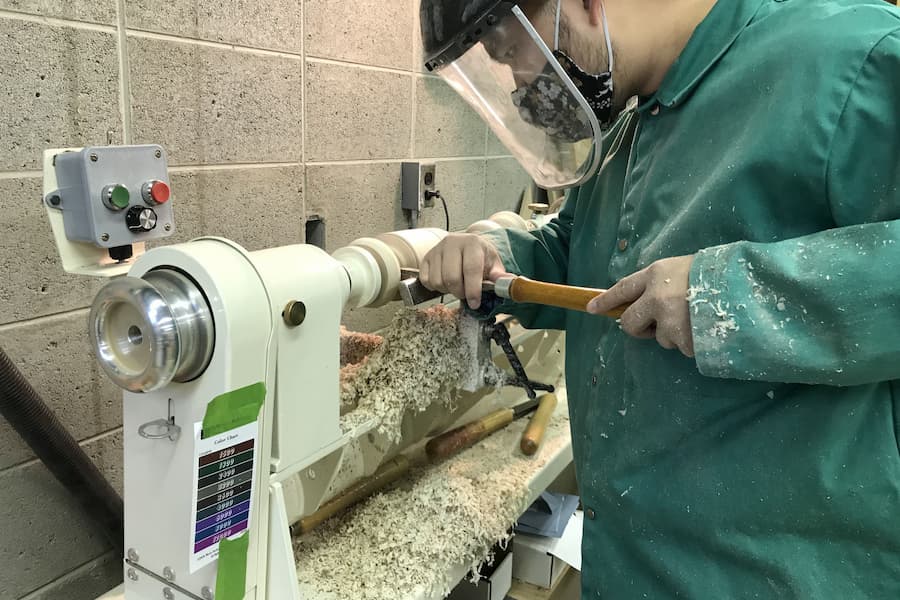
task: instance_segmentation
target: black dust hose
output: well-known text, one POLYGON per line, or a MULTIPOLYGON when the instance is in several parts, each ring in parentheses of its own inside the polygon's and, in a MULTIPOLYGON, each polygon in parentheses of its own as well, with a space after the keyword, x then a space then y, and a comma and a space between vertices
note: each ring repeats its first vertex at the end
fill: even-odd
POLYGON ((0 412, 54 475, 76 498, 86 512, 100 527, 120 556, 124 556, 124 506, 121 498, 55 415, 8 357, 4 350, 0 347, 0 412))

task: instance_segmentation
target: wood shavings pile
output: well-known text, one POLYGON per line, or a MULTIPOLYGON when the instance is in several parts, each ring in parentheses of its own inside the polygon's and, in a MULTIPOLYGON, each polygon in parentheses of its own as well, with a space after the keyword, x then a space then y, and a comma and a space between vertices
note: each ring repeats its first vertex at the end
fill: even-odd
POLYGON ((528 485, 537 472, 570 441, 566 406, 563 402, 555 414, 542 447, 534 458, 524 457, 517 447, 527 419, 518 421, 472 448, 443 463, 414 471, 410 477, 391 490, 374 497, 309 534, 293 540, 301 593, 320 598, 367 600, 395 600, 412 597, 446 595, 457 582, 448 580, 453 569, 465 564, 473 571, 490 558, 489 552, 495 544, 508 538, 508 531, 524 510, 530 495, 528 485))
MULTIPOLYGON (((351 332, 342 325, 340 329, 340 379, 341 389, 345 388, 348 382, 354 378, 357 372, 368 360, 370 355, 383 344, 383 337, 378 335, 365 333, 351 332)), ((342 401, 342 413, 354 407, 350 406, 344 406, 342 401)))
POLYGON ((373 418, 378 422, 377 431, 393 443, 399 442, 401 437, 401 422, 408 411, 423 411, 438 401, 452 411, 457 388, 476 363, 471 344, 461 331, 459 312, 437 305, 424 310, 404 309, 397 313, 383 336, 383 340, 366 359, 351 370, 342 373, 341 407, 343 412, 353 411, 353 423, 363 422, 373 418))

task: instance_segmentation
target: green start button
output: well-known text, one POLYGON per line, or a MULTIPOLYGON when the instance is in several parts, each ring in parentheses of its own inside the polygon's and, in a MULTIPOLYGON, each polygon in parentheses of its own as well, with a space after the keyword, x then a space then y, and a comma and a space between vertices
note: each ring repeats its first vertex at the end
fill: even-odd
POLYGON ((127 208, 130 202, 130 194, 127 188, 120 184, 112 184, 107 186, 103 189, 102 196, 103 203, 111 210, 119 211, 127 208))

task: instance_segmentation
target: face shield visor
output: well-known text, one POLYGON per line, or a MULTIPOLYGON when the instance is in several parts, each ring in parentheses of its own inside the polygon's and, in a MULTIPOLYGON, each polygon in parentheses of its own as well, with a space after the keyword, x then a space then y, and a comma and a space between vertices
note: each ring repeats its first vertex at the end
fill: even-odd
MULTIPOLYGON (((580 185, 595 173, 599 164, 602 133, 597 116, 538 32, 520 8, 508 2, 499 2, 426 65, 458 92, 480 115, 507 149, 511 152, 539 186, 553 190, 580 185)), ((557 13, 556 34, 558 38, 559 17, 557 13)))

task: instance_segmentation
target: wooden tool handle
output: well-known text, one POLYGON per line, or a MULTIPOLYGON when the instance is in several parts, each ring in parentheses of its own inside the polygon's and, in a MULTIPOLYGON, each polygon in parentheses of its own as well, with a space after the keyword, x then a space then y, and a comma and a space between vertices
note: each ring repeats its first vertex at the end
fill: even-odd
POLYGON ((315 512, 299 520, 299 533, 304 534, 314 529, 328 519, 365 499, 399 479, 409 471, 410 464, 407 458, 401 455, 386 463, 372 476, 357 483, 346 490, 340 495, 326 503, 315 512))
MULTIPOLYGON (((524 277, 518 277, 511 283, 509 291, 510 298, 516 302, 525 303, 532 303, 586 312, 588 303, 594 298, 605 293, 607 290, 562 285, 535 281, 524 277)), ((609 317, 619 318, 630 305, 629 303, 604 314, 609 317)))
POLYGON ((551 417, 557 405, 558 401, 556 395, 548 393, 541 397, 539 406, 529 423, 524 432, 520 444, 521 451, 527 456, 533 456, 540 446, 544 436, 551 417))
POLYGON ((514 420, 514 411, 510 409, 503 409, 490 414, 478 420, 447 432, 433 438, 425 445, 426 453, 431 461, 436 461, 450 457, 460 451, 473 445, 493 433, 509 425, 514 420))

